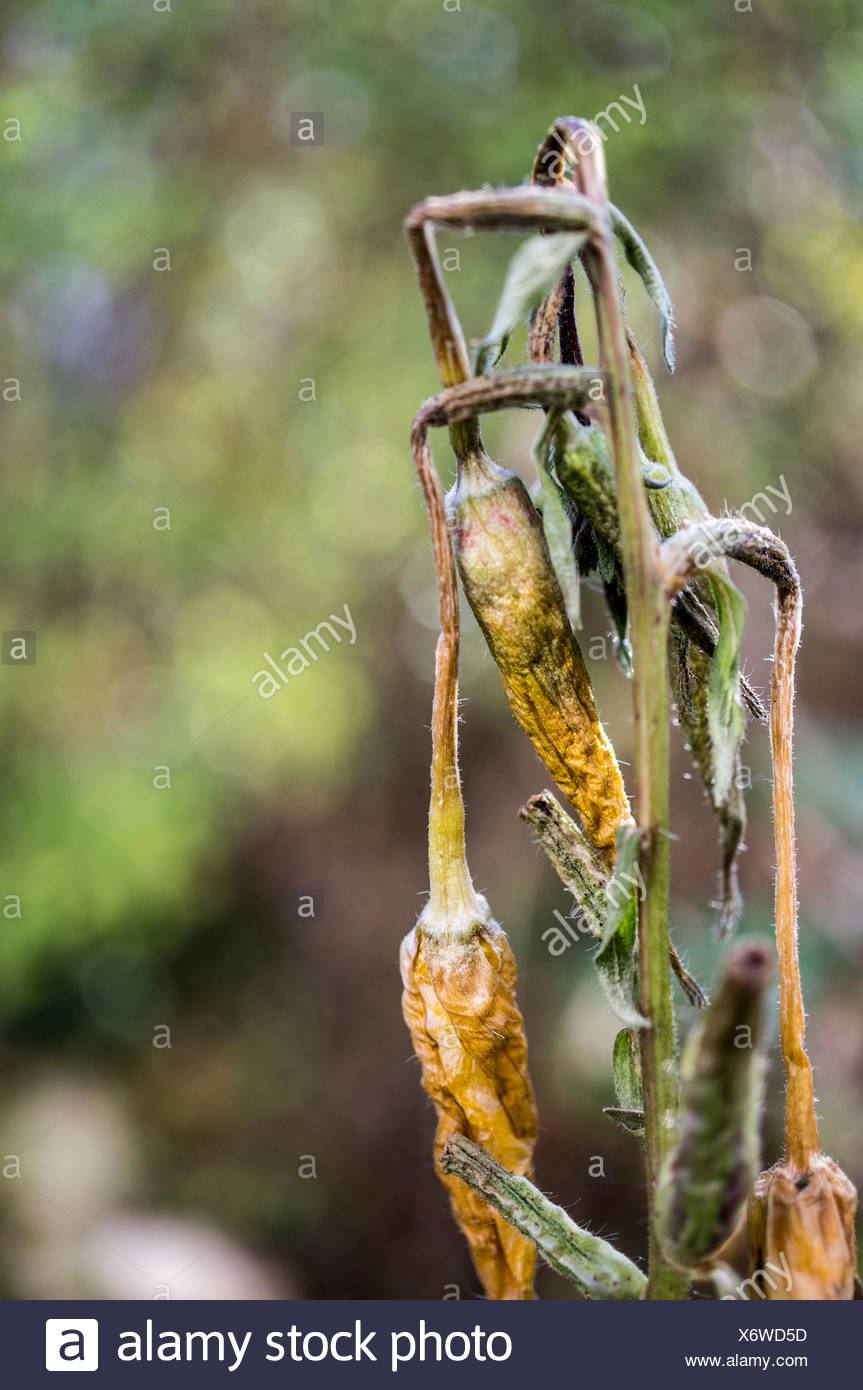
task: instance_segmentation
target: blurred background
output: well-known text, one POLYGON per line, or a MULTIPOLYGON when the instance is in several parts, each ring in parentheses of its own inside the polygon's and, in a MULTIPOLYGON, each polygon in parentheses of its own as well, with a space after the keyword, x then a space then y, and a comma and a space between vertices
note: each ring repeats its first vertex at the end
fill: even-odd
MULTIPOLYGON (((863 248, 858 231, 863 113, 863 10, 849 0, 610 4, 555 0, 401 0, 352 6, 332 0, 7 0, 1 38, 3 461, 0 872, 0 1222, 0 1293, 7 1297, 478 1297, 478 1285, 430 1164, 433 1118, 400 1015, 397 949, 423 902, 435 597, 426 522, 406 446, 413 413, 438 384, 401 219, 422 195, 525 180, 540 139, 556 115, 619 109, 605 145, 613 195, 646 237, 677 301, 679 369, 671 378, 660 368, 657 324, 639 286, 628 281, 627 308, 656 375, 677 457, 715 510, 754 499, 797 556, 806 594, 798 731, 803 966, 825 1146, 860 1185, 863 1149, 861 588, 863 248), (280 682, 258 674, 327 619, 339 637, 280 682)), ((515 947, 541 1121, 537 1181, 577 1216, 639 1258, 645 1245, 640 1153, 605 1117, 615 1021, 598 995, 586 946, 553 958, 543 937, 569 902, 516 812, 549 778, 509 716, 494 667, 468 614, 462 675, 464 764, 471 869, 515 947)), ((711 936, 716 852, 714 821, 679 738, 674 757, 674 935, 690 966, 710 986, 723 954, 711 936)), ((743 757, 752 777, 743 930, 770 936, 772 852, 767 734, 752 727, 743 757)), ((452 290, 469 337, 488 329, 512 238, 441 234, 452 290)), ((604 718, 622 762, 631 759, 630 688, 615 664, 603 602, 587 595, 584 641, 604 718)), ((760 581, 738 576, 750 603, 746 670, 761 689, 768 685, 772 595, 760 581)), ((527 474, 536 416, 507 414, 485 431, 495 457, 527 474)), ((774 1015, 764 1161, 780 1155, 782 1087, 774 1015)), ((571 1296, 546 1270, 541 1295, 571 1296)), ((445 481, 452 464, 442 435, 435 451, 445 481)))

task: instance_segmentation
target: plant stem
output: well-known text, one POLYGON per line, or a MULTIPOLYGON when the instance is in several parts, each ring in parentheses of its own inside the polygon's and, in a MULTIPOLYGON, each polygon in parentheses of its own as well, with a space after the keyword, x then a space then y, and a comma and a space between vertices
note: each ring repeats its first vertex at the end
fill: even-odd
POLYGON ((793 716, 795 652, 799 641, 801 600, 798 587, 776 593, 776 638, 773 667, 770 724, 774 779, 774 831, 776 848, 775 925, 780 965, 780 1032, 787 1077, 785 1130, 786 1160, 805 1175, 820 1150, 811 1065, 805 1045, 805 1018, 798 955, 795 813, 793 791, 793 716))
MULTIPOLYGON (((430 336, 439 376, 443 386, 448 387, 465 382, 470 378, 470 364, 461 326, 444 283, 437 254, 433 222, 424 220, 413 223, 409 218, 407 231, 427 315, 430 336)), ((453 425, 450 431, 451 443, 457 459, 483 452, 478 419, 467 418, 453 425)))
POLYGON ((669 712, 667 650, 670 613, 657 541, 644 497, 634 423, 625 326, 617 288, 615 259, 600 135, 586 122, 580 124, 575 171, 578 188, 600 209, 601 229, 583 256, 595 295, 600 347, 600 364, 606 374, 610 431, 619 504, 622 556, 630 620, 634 672, 635 760, 637 823, 643 831, 642 862, 645 890, 639 909, 639 937, 641 1012, 651 1025, 641 1031, 641 1056, 644 1099, 649 1223, 649 1299, 685 1299, 688 1279, 664 1257, 657 1234, 656 1187, 663 1161, 674 1146, 678 1105, 675 1034, 669 965, 669 712))
POLYGON ((436 650, 435 686, 432 720, 432 759, 428 841, 430 889, 427 911, 428 919, 458 922, 466 909, 469 915, 477 902, 465 856, 465 814, 460 782, 457 750, 459 626, 458 592, 454 557, 446 521, 444 498, 428 444, 426 427, 416 422, 412 434, 412 453, 429 514, 439 602, 440 632, 436 650))

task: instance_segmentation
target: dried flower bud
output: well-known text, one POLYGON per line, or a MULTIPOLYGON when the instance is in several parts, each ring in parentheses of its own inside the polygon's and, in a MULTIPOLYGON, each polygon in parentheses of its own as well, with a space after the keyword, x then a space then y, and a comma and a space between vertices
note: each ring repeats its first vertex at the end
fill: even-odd
POLYGON ((423 1084, 437 1111, 435 1154, 438 1172, 449 1193, 454 1216, 468 1239, 475 1265, 489 1297, 496 1299, 531 1299, 536 1255, 532 1244, 455 1177, 444 1173, 440 1161, 445 1142, 457 1133, 472 1138, 516 1175, 529 1173, 537 1129, 536 1109, 528 1072, 524 1025, 515 997, 517 970, 506 936, 491 916, 485 899, 474 889, 465 854, 464 813, 457 754, 459 611, 454 557, 447 532, 443 498, 425 438, 414 433, 414 457, 429 509, 438 585, 441 631, 437 648, 432 727, 431 794, 429 816, 429 899, 417 925, 403 940, 400 956, 403 1012, 422 1068, 423 1084))
POLYGON ((733 952, 714 1000, 689 1039, 682 1058, 680 1136, 663 1169, 657 1193, 661 1240, 670 1258, 684 1268, 696 1270, 706 1267, 733 1233, 743 1210, 757 1170, 757 1110, 764 1063, 758 1049, 761 1024, 761 1003, 770 973, 770 956, 760 944, 744 944, 733 952))
POLYGON ((832 1159, 820 1154, 811 1159, 806 1172, 801 1172, 792 1162, 782 1161, 760 1175, 749 1202, 750 1276, 779 1268, 786 1272, 786 1280, 765 1279, 757 1284, 759 1295, 772 1301, 849 1300, 861 1296, 857 1271, 854 1223, 857 1204, 856 1188, 832 1159))
POLYGON ((484 899, 476 894, 474 921, 467 912, 452 924, 430 922, 428 910, 403 941, 400 960, 403 985, 403 1011, 422 1067, 424 1087, 434 1103, 438 1119, 434 1148, 437 1170, 449 1193, 454 1216, 468 1240, 475 1265, 490 1299, 531 1299, 535 1265, 535 1247, 458 1178, 444 1174, 439 1164, 445 1143, 455 1134, 465 1135, 479 1144, 512 1174, 530 1176, 537 1129, 536 1109, 527 1069, 527 1052, 523 1021, 515 997, 517 970, 506 935, 491 917, 484 899))
POLYGON ((598 716, 584 660, 569 623, 539 517, 521 480, 476 452, 461 461, 459 480, 447 501, 457 559, 466 595, 501 673, 509 705, 557 783, 575 807, 590 841, 611 861, 615 851, 615 830, 632 819, 617 761, 598 716))

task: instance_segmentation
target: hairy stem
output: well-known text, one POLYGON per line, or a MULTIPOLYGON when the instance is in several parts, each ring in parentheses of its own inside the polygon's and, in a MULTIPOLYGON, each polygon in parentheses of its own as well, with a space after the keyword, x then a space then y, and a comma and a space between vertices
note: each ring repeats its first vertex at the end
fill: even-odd
POLYGON ((645 501, 635 429, 625 326, 619 296, 601 141, 596 129, 582 122, 576 144, 575 176, 579 190, 599 208, 602 229, 583 256, 595 295, 600 344, 600 364, 607 376, 609 421, 619 504, 622 552, 633 647, 637 823, 643 831, 642 857, 645 891, 639 910, 639 935, 641 1012, 651 1025, 641 1031, 649 1221, 649 1299, 678 1299, 686 1297, 687 1278, 670 1264, 662 1251, 657 1230, 656 1189, 663 1162, 675 1144, 678 1098, 675 1058, 676 1048, 669 965, 669 714, 667 645, 670 610, 663 583, 658 542, 645 501))
POLYGON ((442 391, 427 401, 418 414, 417 421, 426 426, 439 426, 465 420, 477 415, 518 407, 543 407, 563 410, 592 404, 604 398, 605 390, 602 375, 594 368, 539 364, 500 369, 488 375, 473 377, 465 382, 442 391))
POLYGON ((437 582, 441 632, 437 644, 432 726, 431 792, 429 818, 429 863, 430 891, 427 911, 438 920, 456 920, 462 907, 473 902, 475 895, 466 859, 464 834, 465 815, 457 756, 457 732, 459 629, 458 592, 454 557, 447 525, 443 492, 433 463, 425 426, 416 422, 412 434, 412 454, 428 509, 437 582))
MULTIPOLYGON (((418 280, 426 309, 429 331, 439 376, 444 388, 466 382, 470 375, 470 366, 462 329, 451 300, 444 284, 438 259, 433 224, 430 220, 412 215, 407 224, 407 233, 415 263, 418 280)), ((472 452, 481 452, 482 446, 478 421, 468 418, 454 425, 450 431, 452 446, 457 459, 472 452)))
POLYGON ((777 621, 772 680, 770 723, 774 786, 774 832, 776 848, 775 925, 780 965, 780 1035, 787 1076, 785 1131, 786 1159, 803 1173, 808 1172, 812 1159, 821 1151, 815 1110, 812 1069, 805 1046, 805 1014, 799 970, 795 816, 793 793, 793 707, 795 654, 800 632, 799 589, 777 593, 777 621))

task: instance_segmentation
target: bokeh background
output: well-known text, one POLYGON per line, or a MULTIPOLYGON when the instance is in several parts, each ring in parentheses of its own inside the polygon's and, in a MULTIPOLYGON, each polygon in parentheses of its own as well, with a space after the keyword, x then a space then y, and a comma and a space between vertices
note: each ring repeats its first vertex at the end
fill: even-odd
MULTIPOLYGON (((559 113, 595 114, 636 87, 644 104, 606 143, 614 197, 648 238, 677 301, 679 372, 661 375, 656 323, 637 285, 629 283, 629 312, 656 372, 676 454, 716 510, 785 484, 792 503, 764 513, 797 555, 807 595, 798 731, 803 966, 826 1149, 863 1182, 861 585, 860 367, 863 255, 858 226, 863 112, 863 9, 844 0, 648 0, 633 6, 550 0, 409 0, 351 5, 335 0, 7 0, 0 43, 2 63, 2 631, 36 633, 34 664, 0 665, 0 1010, 2 1014, 0 1288, 6 1297, 478 1297, 478 1287, 429 1162, 433 1122, 400 1015, 396 949, 422 904, 435 600, 425 520, 407 449, 410 419, 437 383, 401 219, 424 194, 524 180, 543 132, 559 113), (357 630, 266 701, 251 680, 262 665, 347 604, 357 630), (292 113, 324 113, 323 145, 292 144, 292 113)), ((549 780, 510 718, 495 671, 471 622, 465 623, 463 753, 471 867, 515 946, 542 1124, 537 1180, 577 1216, 640 1257, 645 1240, 639 1150, 606 1119, 614 1020, 598 996, 586 947, 553 959, 543 938, 568 900, 516 816, 520 803, 549 780)), ((674 756, 674 934, 691 967, 711 984, 722 956, 710 933, 716 850, 713 820, 679 738, 674 756)), ((752 774, 744 930, 769 937, 772 857, 766 734, 751 728, 744 759, 752 774)), ((487 330, 512 239, 446 234, 453 291, 469 336, 487 330)), ((601 640, 590 663, 604 717, 622 761, 631 758, 630 689, 601 640)), ((772 639, 771 593, 742 575, 750 605, 746 669, 763 689, 772 639)), ((508 414, 486 431, 497 458, 525 472, 537 417, 508 414)), ((773 1018, 765 1159, 779 1155, 782 1084, 773 1018)), ((587 596, 585 645, 610 631, 600 599, 587 596)), ((542 1273, 541 1294, 568 1298, 566 1286, 542 1273)), ((442 436, 436 452, 445 479, 451 464, 442 436)))

